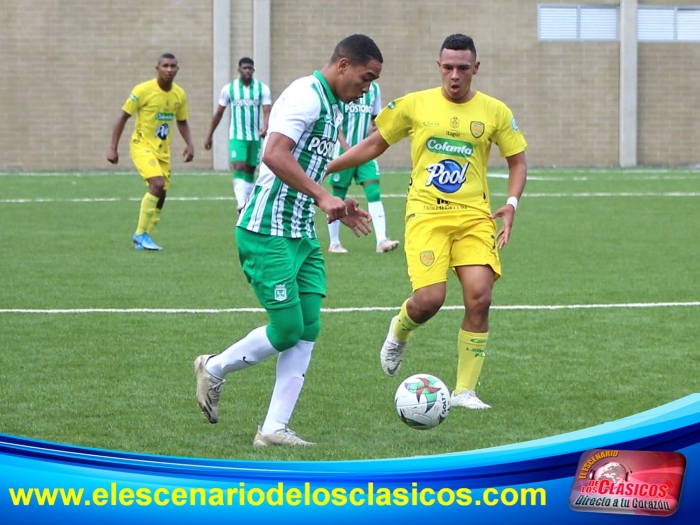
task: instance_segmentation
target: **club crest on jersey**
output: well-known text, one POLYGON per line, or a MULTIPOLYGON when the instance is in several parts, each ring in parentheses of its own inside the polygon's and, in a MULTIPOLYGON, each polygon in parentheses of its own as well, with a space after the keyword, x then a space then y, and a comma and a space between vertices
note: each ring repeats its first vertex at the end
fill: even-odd
POLYGON ((476 121, 472 121, 470 124, 470 131, 474 138, 478 138, 482 136, 485 130, 485 124, 481 122, 476 121))
POLYGON ((459 163, 451 159, 446 159, 427 167, 428 175, 426 186, 432 186, 445 193, 454 193, 460 189, 467 179, 466 174, 469 164, 467 161, 463 166, 459 163))

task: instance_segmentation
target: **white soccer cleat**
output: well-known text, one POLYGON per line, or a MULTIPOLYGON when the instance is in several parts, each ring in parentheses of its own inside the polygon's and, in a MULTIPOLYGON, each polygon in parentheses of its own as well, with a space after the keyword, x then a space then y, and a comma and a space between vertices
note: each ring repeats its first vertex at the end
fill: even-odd
POLYGON ((407 342, 398 341, 393 334, 393 326, 398 320, 398 316, 394 316, 391 321, 388 333, 380 352, 380 360, 382 369, 384 373, 390 376, 395 376, 401 367, 407 344, 407 342))
POLYGON ((377 253, 384 253, 395 250, 399 245, 401 241, 393 240, 387 238, 377 243, 376 250, 377 253))
POLYGON ((306 441, 298 437, 294 431, 286 427, 278 430, 270 434, 262 434, 260 426, 258 429, 253 442, 253 445, 257 447, 266 446, 312 446, 316 444, 314 443, 306 441))
POLYGON ((329 253, 344 254, 348 253, 348 250, 343 247, 339 244, 333 244, 329 246, 328 251, 329 253))
POLYGON ((218 422, 218 404, 223 384, 225 380, 212 375, 207 372, 205 365, 207 361, 213 354, 199 355, 193 363, 196 382, 196 395, 199 406, 205 416, 210 423, 214 424, 218 422))
POLYGON ((471 409, 489 409, 492 407, 485 403, 477 397, 475 391, 467 389, 457 393, 453 392, 451 397, 450 406, 453 407, 463 407, 471 409))

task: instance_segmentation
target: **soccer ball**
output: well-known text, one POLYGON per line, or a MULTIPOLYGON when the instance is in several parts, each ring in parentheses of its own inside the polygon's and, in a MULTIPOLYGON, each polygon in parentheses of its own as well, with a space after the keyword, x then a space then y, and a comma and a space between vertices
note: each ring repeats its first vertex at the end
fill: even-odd
POLYGON ((450 395, 449 390, 445 383, 435 376, 423 373, 410 376, 402 381, 395 394, 395 407, 400 418, 406 425, 414 429, 423 430, 433 428, 440 424, 447 418, 450 408, 450 395))

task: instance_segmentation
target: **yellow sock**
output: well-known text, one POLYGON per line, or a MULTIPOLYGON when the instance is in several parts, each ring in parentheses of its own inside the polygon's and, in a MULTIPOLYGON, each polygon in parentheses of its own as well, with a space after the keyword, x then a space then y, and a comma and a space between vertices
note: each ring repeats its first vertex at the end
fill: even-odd
POLYGON ((408 315, 406 307, 408 300, 405 300, 398 315, 398 322, 394 323, 393 328, 393 334, 396 339, 401 342, 407 342, 411 332, 422 325, 415 322, 408 315))
POLYGON ((159 200, 157 197, 147 192, 144 196, 141 202, 138 224, 137 225, 136 235, 140 235, 148 230, 159 200))
POLYGON ((475 390, 482 369, 485 356, 485 349, 488 338, 488 332, 484 333, 472 333, 461 329, 458 336, 458 356, 457 379, 455 392, 458 393, 464 390, 475 390))
POLYGON ((161 214, 161 209, 156 207, 153 212, 153 214, 150 222, 146 230, 149 235, 152 234, 160 220, 161 214))

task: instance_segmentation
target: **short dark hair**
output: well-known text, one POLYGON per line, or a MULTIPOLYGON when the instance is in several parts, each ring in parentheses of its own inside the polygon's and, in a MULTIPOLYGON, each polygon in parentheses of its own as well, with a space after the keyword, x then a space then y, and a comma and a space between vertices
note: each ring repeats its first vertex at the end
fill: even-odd
POLYGON ((470 50, 476 59, 477 54, 474 42, 472 38, 466 35, 457 33, 450 35, 445 39, 441 47, 440 52, 445 49, 454 50, 470 50))
POLYGON ((254 60, 253 62, 252 58, 246 57, 242 57, 238 62, 238 67, 240 67, 245 64, 249 64, 253 66, 254 66, 254 60))
POLYGON ((158 58, 158 62, 156 63, 160 64, 161 63, 163 59, 173 59, 177 61, 177 57, 174 54, 170 53, 164 53, 158 58))
POLYGON ((383 57, 376 43, 368 36, 361 34, 353 34, 340 41, 336 46, 331 59, 332 64, 343 58, 347 59, 352 65, 364 65, 373 60, 383 63, 383 57))

